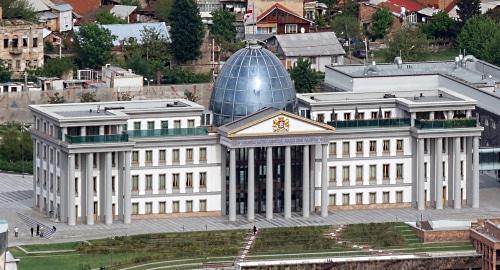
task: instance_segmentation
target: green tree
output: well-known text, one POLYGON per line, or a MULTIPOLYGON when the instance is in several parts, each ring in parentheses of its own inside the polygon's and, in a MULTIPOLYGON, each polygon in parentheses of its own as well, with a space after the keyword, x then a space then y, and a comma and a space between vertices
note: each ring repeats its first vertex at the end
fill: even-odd
POLYGON ((452 38, 456 36, 456 24, 453 19, 449 17, 447 13, 443 11, 440 11, 434 15, 427 24, 423 24, 424 29, 422 30, 432 37, 444 39, 447 38, 452 38))
POLYGON ((394 58, 401 55, 402 59, 405 61, 420 61, 424 60, 428 54, 428 49, 429 43, 425 34, 418 28, 412 28, 404 27, 399 30, 392 35, 386 43, 388 46, 384 54, 385 61, 392 62, 394 58))
MULTIPOLYGON (((484 48, 485 49, 484 54, 484 59, 488 62, 492 63, 498 66, 500 65, 500 51, 498 48, 498 44, 500 44, 500 30, 497 30, 495 34, 491 38, 485 45, 484 48)), ((500 27, 500 24, 499 26, 496 27, 500 27)))
POLYGON ((311 68, 311 62, 309 59, 299 58, 292 69, 290 71, 290 75, 293 81, 294 81, 295 89, 298 93, 309 93, 316 92, 325 74, 316 71, 311 68))
POLYGON ((343 37, 347 39, 359 39, 361 36, 361 31, 359 23, 356 17, 343 14, 342 15, 338 15, 334 17, 331 23, 331 29, 335 32, 338 37, 343 37))
POLYGON ((500 6, 498 6, 494 8, 487 11, 485 14, 494 20, 498 23, 500 23, 500 6))
POLYGON ((168 21, 170 18, 170 14, 175 0, 157 0, 155 3, 155 16, 162 21, 168 21))
POLYGON ((393 22, 393 17, 390 11, 384 8, 385 9, 377 9, 377 11, 373 14, 372 19, 373 22, 370 29, 369 34, 370 38, 373 40, 380 39, 384 38, 387 33, 393 22))
POLYGON ((21 161, 27 161, 32 160, 32 146, 31 137, 29 132, 25 130, 25 127, 18 123, 11 123, 2 126, 2 139, 0 143, 0 160, 8 161, 10 163, 21 161))
POLYGON ((125 24, 128 22, 127 21, 121 18, 116 16, 107 10, 98 10, 100 11, 96 12, 96 21, 100 24, 125 24))
POLYGON ((481 15, 481 1, 479 0, 459 0, 457 3, 457 13, 462 23, 466 23, 470 18, 477 15, 481 15))
POLYGON ((75 66, 70 58, 65 57, 65 58, 58 59, 60 58, 51 59, 47 60, 44 64, 44 66, 35 71, 35 75, 43 76, 48 77, 57 77, 61 78, 64 74, 65 73, 71 70, 75 69, 75 66))
POLYGON ((141 4, 139 0, 121 0, 120 4, 122 5, 137 6, 139 9, 141 6, 141 4))
POLYGON ((491 52, 486 53, 486 45, 496 47, 498 51, 498 44, 494 45, 488 44, 492 42, 497 35, 500 30, 500 25, 496 23, 490 17, 486 16, 475 16, 467 21, 463 27, 457 38, 457 43, 461 49, 465 49, 468 54, 471 54, 488 62, 487 54, 491 55, 491 52))
POLYGON ((352 0, 347 0, 345 4, 343 12, 345 12, 343 13, 350 16, 357 17, 358 15, 358 7, 356 1, 352 0))
POLYGON ((60 95, 59 92, 55 92, 53 96, 50 97, 48 103, 51 104, 60 104, 65 102, 65 100, 64 96, 60 95))
POLYGON ((216 10, 211 13, 213 17, 212 19, 213 23, 210 27, 210 32, 218 43, 223 41, 230 42, 234 42, 236 37, 237 31, 235 25, 236 18, 234 14, 224 10, 216 10))
POLYGON ((183 62, 190 60, 195 60, 200 54, 200 48, 203 41, 204 32, 202 22, 196 2, 193 0, 176 0, 172 8, 170 19, 172 44, 171 45, 173 54, 176 60, 183 62))
POLYGON ((0 5, 3 10, 3 18, 20 18, 29 21, 37 21, 37 15, 33 8, 27 0, 0 0, 0 5))
POLYGON ((75 45, 77 57, 80 63, 81 67, 85 68, 86 67, 96 68, 104 65, 111 55, 111 50, 113 47, 113 41, 115 38, 108 29, 103 28, 93 23, 85 24, 80 27, 78 32, 75 33, 75 45))
POLYGON ((96 98, 96 96, 95 92, 84 92, 86 93, 82 93, 80 97, 80 102, 83 103, 96 102, 100 101, 96 98))
POLYGON ((7 69, 7 68, 2 60, 0 60, 0 82, 4 83, 5 82, 9 82, 11 79, 11 75, 12 75, 11 71, 7 69))

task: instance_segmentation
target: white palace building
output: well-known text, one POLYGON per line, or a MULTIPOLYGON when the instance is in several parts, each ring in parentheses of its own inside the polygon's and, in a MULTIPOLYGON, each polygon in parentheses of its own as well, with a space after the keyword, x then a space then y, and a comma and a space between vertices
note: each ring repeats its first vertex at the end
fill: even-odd
POLYGON ((443 208, 479 207, 479 192, 478 147, 482 129, 473 117, 476 101, 445 87, 414 90, 296 94, 288 73, 272 53, 254 44, 234 54, 225 64, 215 84, 209 108, 184 99, 174 99, 66 104, 32 105, 33 170, 34 206, 43 212, 71 225, 79 223, 91 225, 97 222, 110 224, 118 220, 129 224, 133 219, 212 215, 225 215, 234 222, 240 214, 252 221, 258 213, 271 220, 274 213, 289 219, 294 212, 307 217, 314 212, 326 217, 329 212, 343 209, 400 207, 443 208))

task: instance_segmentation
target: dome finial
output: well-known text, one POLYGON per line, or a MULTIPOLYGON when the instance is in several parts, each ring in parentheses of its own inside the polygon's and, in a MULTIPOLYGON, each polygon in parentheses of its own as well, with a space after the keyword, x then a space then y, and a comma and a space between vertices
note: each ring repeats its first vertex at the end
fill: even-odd
POLYGON ((262 47, 261 44, 267 44, 263 41, 261 41, 257 39, 249 39, 244 41, 247 43, 247 47, 256 48, 260 48, 262 47))

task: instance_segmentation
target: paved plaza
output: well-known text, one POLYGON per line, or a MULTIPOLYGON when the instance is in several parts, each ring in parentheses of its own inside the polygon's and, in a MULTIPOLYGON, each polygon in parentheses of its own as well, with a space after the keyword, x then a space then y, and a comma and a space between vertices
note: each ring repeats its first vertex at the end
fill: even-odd
POLYGON ((288 226, 304 226, 361 223, 376 222, 405 221, 414 221, 421 218, 430 219, 474 220, 479 218, 500 217, 500 184, 496 179, 485 174, 481 174, 481 198, 480 209, 472 209, 467 207, 462 209, 453 209, 449 208, 442 210, 428 209, 422 212, 412 208, 350 210, 342 210, 331 212, 328 217, 324 218, 316 214, 307 219, 302 218, 300 213, 293 214, 291 219, 284 219, 282 215, 276 213, 274 220, 266 220, 264 215, 256 215, 256 222, 248 222, 245 216, 238 216, 236 222, 229 222, 225 216, 213 217, 174 218, 133 220, 131 224, 126 225, 118 222, 110 226, 99 223, 92 226, 84 225, 69 226, 63 223, 58 223, 32 209, 32 176, 24 176, 0 173, 0 219, 8 219, 11 230, 15 225, 19 227, 19 238, 15 238, 10 234, 9 245, 32 244, 75 241, 102 238, 121 235, 127 235, 147 233, 173 232, 211 230, 246 229, 252 228, 254 223, 258 228, 288 226), (46 225, 57 227, 57 231, 50 240, 37 237, 32 238, 28 226, 18 217, 17 212, 26 215, 46 225))

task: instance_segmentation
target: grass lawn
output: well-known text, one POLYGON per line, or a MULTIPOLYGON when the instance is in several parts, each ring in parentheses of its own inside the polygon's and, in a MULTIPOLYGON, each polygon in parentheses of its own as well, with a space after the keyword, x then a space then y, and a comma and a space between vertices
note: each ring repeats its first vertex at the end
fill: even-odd
POLYGON ((25 249, 25 250, 29 252, 36 251, 50 251, 65 250, 69 250, 76 249, 79 244, 79 242, 68 242, 66 243, 57 243, 51 244, 31 245, 25 245, 21 247, 25 249))
POLYGON ((241 230, 233 231, 220 231, 198 232, 151 234, 110 238, 89 241, 91 245, 84 243, 72 243, 29 246, 29 251, 55 250, 72 247, 76 249, 76 252, 53 254, 28 255, 14 248, 10 250, 15 256, 21 259, 18 265, 20 270, 29 270, 34 269, 38 270, 67 269, 91 269, 106 266, 112 269, 157 261, 162 261, 182 259, 187 259, 191 262, 205 262, 212 261, 206 257, 220 257, 229 256, 233 258, 237 254, 246 232, 241 230))
MULTIPOLYGON (((423 61, 453 61, 458 54, 458 49, 452 48, 450 49, 445 49, 434 52, 430 52, 427 56, 423 61)), ((384 55, 385 49, 381 49, 376 51, 370 52, 369 58, 371 61, 371 53, 373 53, 373 60, 377 62, 378 63, 385 63, 384 55)), ((408 60, 403 59, 404 63, 408 60)), ((388 62, 392 63, 394 61, 392 60, 388 62)))

